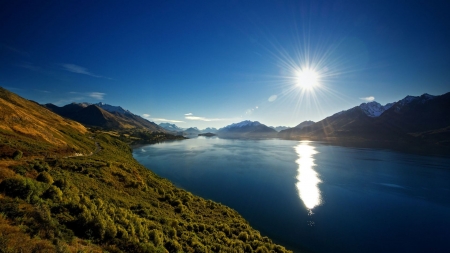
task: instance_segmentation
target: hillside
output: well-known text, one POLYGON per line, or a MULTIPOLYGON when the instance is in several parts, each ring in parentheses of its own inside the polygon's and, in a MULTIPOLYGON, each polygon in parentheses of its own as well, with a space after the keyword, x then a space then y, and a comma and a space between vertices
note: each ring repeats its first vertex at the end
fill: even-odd
POLYGON ((293 128, 281 131, 278 136, 287 139, 300 139, 321 140, 335 142, 347 143, 351 142, 355 143, 368 144, 370 143, 387 147, 392 146, 403 146, 409 149, 415 149, 448 150, 450 146, 450 93, 438 96, 433 96, 426 94, 416 97, 408 96, 399 101, 382 106, 375 102, 365 103, 345 111, 340 112, 335 114, 307 127, 299 128, 293 128))
POLYGON ((270 252, 289 252, 255 230, 234 210, 213 201, 203 199, 176 187, 168 181, 159 177, 133 159, 130 147, 112 135, 100 131, 90 132, 80 124, 63 118, 34 103, 1 88, 0 99, 1 106, 0 137, 2 149, 16 152, 2 152, 0 163, 0 252, 270 252), (61 151, 68 146, 79 149, 83 154, 62 155, 61 151))
POLYGON ((83 125, 55 114, 47 112, 49 111, 36 103, 22 98, 0 87, 0 132, 1 136, 0 143, 0 147, 1 157, 10 156, 15 150, 19 149, 27 156, 39 155, 84 153, 88 153, 95 149, 95 145, 93 141, 87 137, 88 131, 83 125))
POLYGON ((153 131, 166 132, 166 130, 154 123, 149 121, 122 108, 101 103, 96 104, 78 103, 72 103, 61 107, 51 104, 45 104, 44 106, 48 109, 62 116, 79 122, 86 125, 111 130, 122 130, 139 129, 153 131))

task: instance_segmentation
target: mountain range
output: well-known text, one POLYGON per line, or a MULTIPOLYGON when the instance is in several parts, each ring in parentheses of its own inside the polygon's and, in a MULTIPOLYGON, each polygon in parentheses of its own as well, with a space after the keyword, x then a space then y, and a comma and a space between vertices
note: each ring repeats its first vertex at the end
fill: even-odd
POLYGON ((277 131, 257 121, 251 121, 248 120, 232 124, 219 129, 216 133, 219 136, 223 137, 242 138, 265 138, 276 137, 277 131))
POLYGON ((411 144, 436 145, 444 147, 450 146, 450 92, 439 96, 433 96, 428 94, 424 94, 420 96, 408 96, 403 99, 396 102, 387 104, 383 106, 376 102, 364 103, 348 110, 337 113, 318 122, 302 128, 293 128, 281 131, 277 136, 286 139, 299 139, 320 140, 336 142, 369 142, 390 145, 406 145, 411 144))
POLYGON ((62 116, 79 122, 85 125, 93 127, 98 127, 106 129, 143 129, 151 131, 166 132, 166 130, 158 125, 128 111, 119 106, 114 106, 102 103, 93 104, 85 103, 73 103, 60 107, 53 104, 45 104, 44 107, 62 116))
POLYGON ((208 127, 202 130, 198 129, 197 127, 185 128, 181 128, 174 124, 166 123, 161 123, 158 125, 166 130, 171 132, 175 134, 182 135, 194 135, 202 133, 213 133, 217 132, 217 129, 215 128, 208 127))

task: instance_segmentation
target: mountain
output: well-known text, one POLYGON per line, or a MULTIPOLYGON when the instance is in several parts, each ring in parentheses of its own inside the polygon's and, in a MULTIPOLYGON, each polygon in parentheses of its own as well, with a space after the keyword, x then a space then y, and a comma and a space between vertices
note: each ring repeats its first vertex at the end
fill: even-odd
POLYGON ((184 129, 179 127, 174 124, 166 123, 160 123, 159 126, 169 131, 176 132, 180 132, 184 130, 184 129))
POLYGON ((184 135, 185 134, 192 135, 197 135, 201 133, 202 133, 199 129, 195 127, 193 127, 183 130, 184 135))
POLYGON ((116 113, 125 114, 133 114, 128 110, 126 110, 119 106, 114 106, 100 102, 95 104, 93 104, 111 113, 118 112, 116 113))
POLYGON ((269 127, 271 128, 278 132, 289 128, 290 127, 284 126, 279 126, 275 127, 271 126, 269 127))
POLYGON ((388 145, 402 145, 415 144, 416 147, 422 144, 431 145, 450 146, 450 93, 438 96, 433 96, 426 94, 419 96, 408 96, 394 103, 387 104, 383 106, 376 102, 364 103, 348 110, 337 113, 318 122, 309 126, 301 128, 292 128, 280 132, 278 136, 282 138, 291 139, 303 139, 320 140, 344 142, 371 142, 388 145))
POLYGON ((302 122, 293 128, 299 129, 302 129, 303 128, 314 124, 316 122, 312 121, 304 121, 302 122))
POLYGON ((257 121, 251 121, 247 120, 241 122, 232 124, 222 128, 217 131, 218 136, 226 137, 247 138, 260 138, 275 137, 277 133, 275 130, 257 121))
POLYGON ((64 118, 54 113, 50 113, 44 108, 37 103, 24 99, 13 93, 5 89, 0 87, 0 131, 3 141, 0 145, 0 156, 9 156, 17 150, 21 150, 25 156, 32 155, 41 155, 49 152, 61 154, 88 153, 96 148, 94 143, 85 136, 88 131, 84 126, 79 123, 64 118))
POLYGON ((93 126, 111 130, 138 129, 143 129, 151 131, 156 131, 165 132, 166 130, 158 125, 128 111, 119 106, 113 106, 101 103, 96 104, 82 103, 72 103, 61 107, 51 104, 45 104, 44 106, 48 109, 62 116, 79 122, 88 126, 93 126))
POLYGON ((367 116, 372 117, 378 117, 384 112, 390 108, 391 108, 394 103, 389 103, 383 106, 377 102, 375 101, 374 101, 367 103, 363 103, 359 106, 361 109, 367 116))
POLYGON ((216 133, 218 130, 219 129, 208 127, 200 131, 203 133, 216 133))

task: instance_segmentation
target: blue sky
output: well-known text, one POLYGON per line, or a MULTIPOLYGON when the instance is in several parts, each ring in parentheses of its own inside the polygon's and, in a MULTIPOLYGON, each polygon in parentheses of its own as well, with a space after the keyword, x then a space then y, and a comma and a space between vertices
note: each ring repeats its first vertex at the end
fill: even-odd
POLYGON ((184 1, 68 1, 1 1, 0 6, 0 85, 22 96, 40 103, 53 103, 61 106, 73 102, 102 102, 121 106, 154 122, 173 122, 182 127, 220 127, 247 119, 275 126, 281 125, 294 126, 305 120, 318 121, 336 112, 350 108, 373 98, 383 104, 401 99, 407 95, 442 94, 450 91, 450 20, 446 11, 450 9, 449 1, 184 1), (311 89, 305 89, 297 85, 297 73, 304 68, 313 69, 319 76, 318 85, 311 89))

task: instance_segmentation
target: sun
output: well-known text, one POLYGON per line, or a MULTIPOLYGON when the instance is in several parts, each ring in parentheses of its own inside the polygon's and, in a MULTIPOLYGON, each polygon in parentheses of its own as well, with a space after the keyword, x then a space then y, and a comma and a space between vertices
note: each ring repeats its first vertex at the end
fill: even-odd
POLYGON ((305 68, 307 69, 301 69, 301 70, 297 72, 297 85, 302 88, 307 89, 312 89, 319 84, 319 76, 317 72, 311 69, 305 68))

